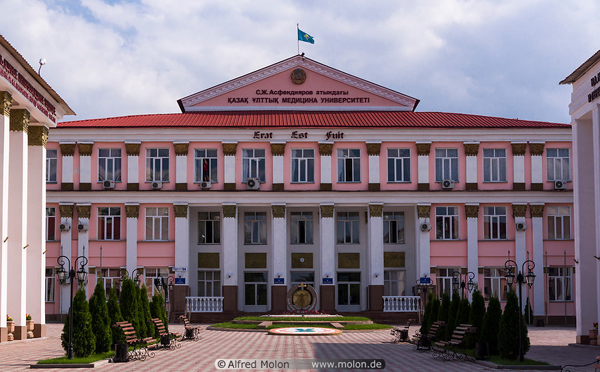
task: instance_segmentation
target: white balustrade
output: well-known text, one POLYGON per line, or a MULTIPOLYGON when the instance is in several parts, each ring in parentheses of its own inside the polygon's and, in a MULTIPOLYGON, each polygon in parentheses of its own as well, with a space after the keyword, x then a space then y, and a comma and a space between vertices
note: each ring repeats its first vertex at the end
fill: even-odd
POLYGON ((384 305, 383 310, 385 312, 420 312, 420 304, 421 300, 419 296, 383 296, 384 305))
POLYGON ((186 305, 187 313, 198 313, 219 312, 223 312, 223 301, 224 297, 186 297, 186 305))

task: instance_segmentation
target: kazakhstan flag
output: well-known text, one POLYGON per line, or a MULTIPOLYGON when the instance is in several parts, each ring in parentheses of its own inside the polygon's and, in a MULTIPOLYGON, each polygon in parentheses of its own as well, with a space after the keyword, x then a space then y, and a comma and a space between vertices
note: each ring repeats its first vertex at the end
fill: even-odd
POLYGON ((305 42, 307 42, 313 44, 315 43, 314 38, 310 35, 298 29, 298 40, 305 42))

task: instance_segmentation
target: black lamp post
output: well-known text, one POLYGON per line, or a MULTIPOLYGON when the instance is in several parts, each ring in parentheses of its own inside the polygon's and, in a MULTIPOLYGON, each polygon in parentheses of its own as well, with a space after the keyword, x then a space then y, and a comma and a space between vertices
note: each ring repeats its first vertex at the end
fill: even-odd
POLYGON ((464 298, 465 296, 465 289, 467 289, 469 293, 472 293, 476 285, 473 280, 475 278, 475 274, 473 272, 469 272, 465 273, 463 278, 460 272, 454 270, 453 275, 452 283, 453 291, 461 290, 461 297, 464 298))
MULTIPOLYGON (((139 277, 140 277, 141 273, 141 268, 137 268, 131 271, 131 277, 133 277, 133 281, 136 288, 139 288, 141 281, 139 277)), ((128 278, 129 277, 129 273, 128 272, 125 268, 121 268, 121 282, 128 278)))
POLYGON ((505 263, 507 284, 512 288, 512 284, 516 281, 518 283, 519 309, 519 361, 524 362, 524 355, 522 329, 523 326, 522 321, 522 284, 525 283, 531 288, 534 283, 535 275, 533 271, 535 264, 532 260, 526 260, 523 264, 520 272, 517 271, 518 266, 515 261, 508 259, 505 263), (527 268, 527 275, 523 274, 527 268))
POLYGON ((76 277, 80 287, 87 281, 87 272, 84 270, 89 260, 84 256, 80 256, 75 259, 73 268, 71 265, 71 260, 66 256, 62 255, 57 258, 57 263, 61 266, 57 271, 57 277, 61 285, 64 285, 69 278, 70 282, 70 298, 69 321, 69 338, 67 350, 67 356, 69 360, 73 360, 73 345, 72 341, 73 337, 73 290, 74 280, 76 277), (75 271, 77 264, 81 259, 79 270, 75 271), (68 272, 65 268, 65 260, 67 262, 68 272))

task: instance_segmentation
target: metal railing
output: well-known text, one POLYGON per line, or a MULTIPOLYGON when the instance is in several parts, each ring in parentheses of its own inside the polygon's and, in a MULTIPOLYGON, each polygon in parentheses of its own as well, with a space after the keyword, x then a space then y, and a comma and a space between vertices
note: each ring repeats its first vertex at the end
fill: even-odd
POLYGON ((383 296, 384 305, 383 306, 383 312, 420 312, 420 304, 421 300, 419 296, 383 296))
POLYGON ((198 313, 219 312, 223 312, 223 301, 224 297, 186 297, 186 313, 198 313))

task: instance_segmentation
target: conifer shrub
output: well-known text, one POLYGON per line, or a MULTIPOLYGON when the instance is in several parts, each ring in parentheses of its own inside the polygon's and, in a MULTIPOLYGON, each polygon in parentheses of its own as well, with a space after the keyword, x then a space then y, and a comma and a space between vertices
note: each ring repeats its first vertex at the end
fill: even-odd
POLYGON ((92 330, 95 337, 95 353, 97 354, 106 352, 110 350, 112 342, 112 335, 110 327, 110 318, 108 314, 108 310, 106 300, 106 296, 104 286, 102 280, 98 280, 94 292, 89 301, 90 312, 92 323, 92 330))
POLYGON ((439 337, 443 340, 447 340, 446 328, 448 327, 448 319, 450 308, 450 297, 447 293, 443 293, 442 298, 441 305, 439 310, 437 320, 444 321, 446 325, 440 331, 439 337))
POLYGON ((455 327, 461 324, 466 324, 469 322, 470 308, 470 304, 467 298, 464 298, 460 300, 459 305, 455 327))
MULTIPOLYGON (((513 290, 510 290, 507 294, 507 302, 503 313, 500 320, 498 338, 498 348, 500 357, 511 360, 516 360, 519 355, 519 317, 523 317, 520 310, 517 296, 513 290)), ((525 353, 529 350, 530 344, 527 332, 527 328, 523 318, 522 321, 522 337, 524 353, 525 353)))
POLYGON ((497 297, 491 297, 489 300, 487 310, 483 319, 483 327, 480 342, 484 341, 488 342, 489 347, 489 351, 491 355, 498 355, 498 340, 499 326, 500 320, 502 313, 500 301, 497 297))
POLYGON ((420 330, 421 335, 425 335, 428 333, 430 322, 429 324, 429 320, 431 316, 432 311, 431 311, 433 299, 433 295, 429 294, 427 298, 427 300, 420 330))
POLYGON ((122 317, 118 299, 117 294, 116 288, 112 287, 109 292, 109 298, 107 304, 108 313, 110 318, 111 331, 112 339, 112 344, 111 349, 113 349, 115 345, 120 343, 124 340, 124 336, 120 328, 121 327, 112 326, 119 322, 124 321, 123 317, 122 317))
MULTIPOLYGON (((72 317, 73 315, 73 336, 72 340, 73 346, 73 353, 75 357, 88 357, 95 351, 95 337, 92 329, 91 316, 88 303, 86 299, 86 291, 81 287, 77 292, 73 300, 71 305, 73 308, 72 317)), ((61 336, 61 344, 66 353, 68 349, 70 322, 67 316, 61 336)))
POLYGON ((473 293, 468 323, 475 327, 476 327, 476 332, 468 335, 466 339, 466 347, 470 349, 475 347, 476 342, 480 340, 482 332, 483 324, 483 319, 486 313, 485 302, 484 298, 479 290, 475 290, 473 293))
POLYGON ((148 323, 151 319, 149 316, 149 309, 148 312, 148 317, 146 316, 144 300, 145 297, 147 302, 147 292, 144 284, 141 288, 136 288, 137 298, 137 310, 139 326, 140 330, 139 333, 140 337, 148 337, 153 335, 153 329, 154 325, 148 323))
POLYGON ((149 303, 146 286, 142 285, 140 289, 140 303, 142 310, 143 315, 146 326, 146 337, 154 336, 156 327, 152 321, 152 318, 150 310, 149 303))
POLYGON ((447 340, 451 339, 452 334, 456 326, 456 320, 460 302, 460 298, 457 292, 455 290, 452 295, 452 299, 448 316, 448 320, 446 328, 446 338, 447 340))
POLYGON ((140 328, 138 304, 139 302, 139 293, 134 283, 129 277, 123 280, 119 302, 121 313, 123 320, 129 322, 134 328, 138 337, 142 337, 140 332, 142 329, 140 328))

